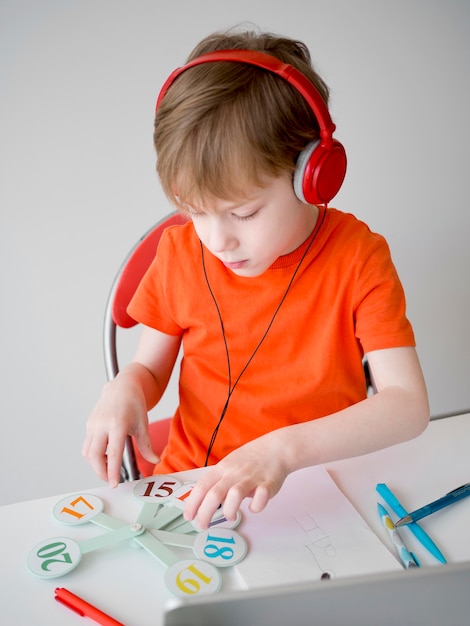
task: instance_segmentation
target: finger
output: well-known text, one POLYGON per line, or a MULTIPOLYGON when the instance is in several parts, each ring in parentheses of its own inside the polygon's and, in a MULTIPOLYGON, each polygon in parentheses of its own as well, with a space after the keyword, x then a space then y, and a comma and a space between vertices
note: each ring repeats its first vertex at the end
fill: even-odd
POLYGON ((106 452, 108 441, 107 434, 104 434, 100 436, 94 435, 93 438, 87 437, 82 448, 82 452, 94 471, 100 479, 106 481, 108 477, 107 468, 107 461, 106 452))
POLYGON ((266 506, 271 496, 270 492, 266 484, 260 484, 256 489, 253 495, 252 500, 249 506, 250 511, 257 513, 261 512, 266 506))
POLYGON ((89 455, 89 451, 90 445, 89 437, 87 436, 84 441, 82 447, 81 453, 84 458, 87 459, 89 455))
POLYGON ((251 495, 253 491, 253 485, 246 481, 232 485, 228 491, 224 500, 223 509, 224 516, 229 520, 236 520, 239 509, 243 500, 251 495))
POLYGON ((220 506, 223 501, 224 496, 223 492, 220 488, 220 482, 208 476, 201 480, 195 485, 187 499, 184 511, 184 517, 188 520, 193 520, 197 517, 198 525, 202 528, 208 528, 210 522, 214 513, 220 506))
POLYGON ((111 441, 113 442, 108 441, 107 456, 107 478, 109 486, 113 488, 117 487, 120 481, 122 461, 124 448, 125 438, 121 438, 111 441))
POLYGON ((159 456, 154 452, 151 440, 149 434, 148 429, 144 429, 143 431, 140 431, 134 435, 135 443, 144 458, 148 461, 155 464, 159 462, 160 460, 159 456))
POLYGON ((192 489, 190 494, 186 500, 184 510, 184 516, 186 520, 191 521, 195 518, 199 508, 203 501, 208 489, 211 486, 206 486, 201 479, 192 489))

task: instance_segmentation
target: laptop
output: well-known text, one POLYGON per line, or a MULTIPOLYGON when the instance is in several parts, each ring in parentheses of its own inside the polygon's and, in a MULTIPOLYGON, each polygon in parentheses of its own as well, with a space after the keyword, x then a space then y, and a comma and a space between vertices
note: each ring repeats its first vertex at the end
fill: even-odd
POLYGON ((470 561, 456 564, 439 565, 374 575, 317 581, 306 584, 201 596, 192 600, 171 600, 167 606, 164 617, 164 626, 405 626, 423 625, 430 626, 462 626, 470 623, 470 561))

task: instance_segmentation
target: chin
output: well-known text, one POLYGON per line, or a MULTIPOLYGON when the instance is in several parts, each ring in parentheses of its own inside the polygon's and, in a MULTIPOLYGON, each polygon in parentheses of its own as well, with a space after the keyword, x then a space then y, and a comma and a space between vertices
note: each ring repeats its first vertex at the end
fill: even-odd
POLYGON ((265 272, 267 268, 242 268, 238 269, 232 269, 231 272, 240 277, 255 278, 261 275, 265 272))

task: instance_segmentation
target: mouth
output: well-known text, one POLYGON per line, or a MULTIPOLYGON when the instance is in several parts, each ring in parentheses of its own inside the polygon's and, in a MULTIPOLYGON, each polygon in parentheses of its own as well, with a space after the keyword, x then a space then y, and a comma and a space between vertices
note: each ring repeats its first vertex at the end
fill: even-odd
POLYGON ((243 260, 241 261, 236 261, 230 262, 222 261, 225 267, 226 267, 232 270, 239 269, 243 267, 247 264, 248 260, 243 260))

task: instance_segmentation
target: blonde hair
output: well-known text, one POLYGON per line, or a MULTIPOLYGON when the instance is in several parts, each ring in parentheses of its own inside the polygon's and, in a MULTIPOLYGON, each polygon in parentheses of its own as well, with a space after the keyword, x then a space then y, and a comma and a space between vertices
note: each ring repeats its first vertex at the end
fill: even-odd
MULTIPOLYGON (((262 186, 265 177, 276 177, 286 172, 293 173, 297 156, 308 143, 317 139, 319 135, 318 123, 313 112, 301 94, 282 78, 272 73, 245 63, 233 62, 216 62, 197 65, 183 72, 170 87, 160 103, 155 120, 154 142, 157 153, 157 169, 164 192, 179 209, 188 206, 203 208, 213 198, 228 200, 244 200, 253 187, 262 186)), ((266 52, 295 67, 311 80, 327 104, 329 94, 327 86, 313 68, 307 47, 301 42, 267 33, 229 31, 212 35, 203 40, 189 56, 188 61, 212 51, 226 49, 255 50, 266 52)))

